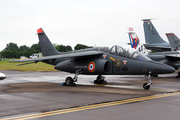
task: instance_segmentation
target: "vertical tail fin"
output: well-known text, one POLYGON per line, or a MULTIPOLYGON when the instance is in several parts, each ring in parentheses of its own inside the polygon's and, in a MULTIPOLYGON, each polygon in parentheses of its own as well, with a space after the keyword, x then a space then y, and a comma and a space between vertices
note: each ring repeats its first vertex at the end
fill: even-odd
POLYGON ((178 50, 176 49, 180 48, 180 39, 173 33, 166 33, 166 35, 172 48, 175 50, 178 50))
POLYGON ((131 47, 136 49, 136 47, 137 47, 139 43, 139 39, 135 32, 133 32, 133 28, 129 28, 128 36, 129 36, 131 47))
POLYGON ((151 19, 144 19, 143 22, 144 29, 145 39, 146 43, 151 43, 149 44, 156 43, 168 43, 162 39, 154 26, 150 20, 151 19))
POLYGON ((52 44, 48 37, 46 35, 42 28, 39 28, 37 31, 39 39, 41 50, 43 56, 47 56, 56 55, 60 54, 60 52, 58 52, 52 44))

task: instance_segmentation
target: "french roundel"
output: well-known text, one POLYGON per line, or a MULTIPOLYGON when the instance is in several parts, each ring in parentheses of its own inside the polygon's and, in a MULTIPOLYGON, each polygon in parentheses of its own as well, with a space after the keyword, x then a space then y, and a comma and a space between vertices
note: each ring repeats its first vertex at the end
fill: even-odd
POLYGON ((94 62, 90 62, 88 65, 88 69, 90 72, 94 72, 95 68, 95 63, 94 62))

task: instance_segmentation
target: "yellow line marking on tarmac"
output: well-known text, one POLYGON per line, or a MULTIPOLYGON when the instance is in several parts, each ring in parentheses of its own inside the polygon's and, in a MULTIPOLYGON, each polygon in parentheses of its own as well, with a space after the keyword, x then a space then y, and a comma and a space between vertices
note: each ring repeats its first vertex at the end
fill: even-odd
POLYGON ((173 92, 175 93, 160 94, 156 95, 148 96, 143 97, 135 98, 128 99, 115 101, 111 102, 103 103, 96 104, 84 106, 72 108, 64 109, 52 111, 41 113, 32 114, 21 116, 12 117, 8 118, 0 119, 3 120, 25 120, 30 119, 43 117, 55 115, 74 112, 80 111, 93 109, 105 107, 124 104, 130 103, 143 101, 147 100, 151 100, 153 99, 167 97, 169 96, 180 95, 180 92, 173 92))

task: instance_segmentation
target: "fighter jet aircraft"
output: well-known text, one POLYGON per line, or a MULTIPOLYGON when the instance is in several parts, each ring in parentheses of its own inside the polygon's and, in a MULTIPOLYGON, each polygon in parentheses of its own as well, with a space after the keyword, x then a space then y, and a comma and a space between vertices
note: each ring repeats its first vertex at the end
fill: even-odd
POLYGON ((166 35, 171 46, 174 51, 176 51, 180 49, 180 39, 173 33, 166 33, 166 35))
MULTIPOLYGON (((146 54, 146 56, 155 61, 161 62, 161 63, 169 65, 173 67, 177 70, 179 71, 177 78, 180 78, 180 52, 178 51, 172 51, 168 52, 164 52, 150 53, 146 54)), ((171 42, 174 44, 173 42, 176 41, 177 44, 178 42, 177 43, 178 39, 173 33, 169 33, 167 34, 166 34, 169 40, 169 41, 173 39, 175 41, 171 42), (175 38, 172 38, 173 37, 175 38)), ((158 75, 154 75, 152 76, 156 76, 158 75)), ((136 34, 135 31, 134 34, 136 34)), ((130 40, 131 42, 131 39, 130 40)))
POLYGON ((44 54, 42 58, 31 59, 25 60, 17 60, 13 62, 23 62, 34 61, 35 63, 40 62, 42 62, 56 66, 54 68, 58 70, 67 72, 71 73, 75 73, 75 77, 67 77, 65 80, 65 84, 69 86, 75 85, 74 81, 75 82, 77 82, 78 76, 79 74, 92 75, 98 75, 94 83, 98 84, 99 83, 107 83, 102 75, 147 75, 148 77, 148 83, 144 83, 143 88, 147 91, 150 87, 151 82, 152 84, 151 77, 154 74, 162 74, 171 73, 175 71, 173 67, 160 63, 153 61, 147 57, 137 51, 129 49, 126 49, 118 45, 114 45, 114 46, 110 48, 106 47, 98 47, 80 50, 68 52, 58 52, 54 47, 47 36, 46 35, 42 28, 41 28, 37 30, 42 54, 44 54))
POLYGON ((144 31, 146 44, 142 44, 144 45, 146 49, 152 50, 157 52, 172 51, 172 49, 169 43, 162 39, 159 34, 156 30, 156 29, 150 20, 151 19, 143 19, 143 21, 144 31))
POLYGON ((6 78, 6 75, 2 73, 0 73, 0 80, 2 80, 6 78))
POLYGON ((150 53, 147 55, 146 56, 155 61, 160 62, 164 64, 165 64, 169 65, 173 67, 177 70, 179 71, 178 74, 177 78, 180 78, 180 55, 179 51, 173 51, 171 52, 162 52, 154 53, 150 53))

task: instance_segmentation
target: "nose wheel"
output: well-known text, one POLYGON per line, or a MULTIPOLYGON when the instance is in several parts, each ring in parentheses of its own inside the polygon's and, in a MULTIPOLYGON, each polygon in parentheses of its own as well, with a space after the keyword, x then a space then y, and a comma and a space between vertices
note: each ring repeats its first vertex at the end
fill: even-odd
POLYGON ((149 90, 150 86, 151 85, 147 85, 150 83, 144 83, 143 86, 144 90, 149 90))
MULTIPOLYGON (((152 75, 150 74, 147 76, 148 80, 149 83, 144 83, 143 86, 144 90, 149 90, 150 88, 151 83, 152 84, 151 78, 152 80, 152 75)), ((150 73, 151 73, 151 72, 150 71, 150 73)))

